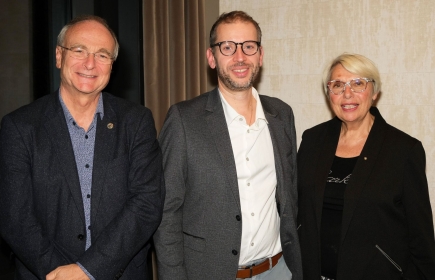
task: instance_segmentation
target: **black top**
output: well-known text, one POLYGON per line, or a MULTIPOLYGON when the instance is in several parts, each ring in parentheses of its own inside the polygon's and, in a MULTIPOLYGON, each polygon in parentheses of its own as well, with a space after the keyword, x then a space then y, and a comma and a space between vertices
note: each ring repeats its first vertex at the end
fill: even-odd
POLYGON ((356 164, 358 157, 348 158, 342 158, 335 156, 332 166, 326 181, 326 186, 324 194, 321 224, 321 272, 323 276, 334 279, 336 278, 338 254, 339 250, 340 234, 342 226, 342 218, 345 188, 351 177, 352 172, 356 164))

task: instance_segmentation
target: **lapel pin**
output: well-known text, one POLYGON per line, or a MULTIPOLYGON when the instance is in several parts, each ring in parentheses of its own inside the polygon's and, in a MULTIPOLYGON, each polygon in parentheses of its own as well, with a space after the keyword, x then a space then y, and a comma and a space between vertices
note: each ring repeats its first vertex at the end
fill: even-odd
POLYGON ((114 125, 112 124, 114 123, 108 123, 107 126, 108 129, 112 129, 114 125))
POLYGON ((367 160, 367 157, 364 157, 364 160, 367 160))

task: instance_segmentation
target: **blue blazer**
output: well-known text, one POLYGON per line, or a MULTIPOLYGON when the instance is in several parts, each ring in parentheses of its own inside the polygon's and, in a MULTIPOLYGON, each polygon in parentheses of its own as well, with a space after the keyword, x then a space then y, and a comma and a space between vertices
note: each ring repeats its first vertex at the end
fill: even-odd
POLYGON ((83 203, 74 154, 65 118, 59 99, 59 93, 55 92, 15 111, 3 118, 0 136, 0 232, 17 257, 16 279, 45 279, 46 275, 58 266, 79 262, 97 279, 146 279, 146 259, 149 240, 161 220, 164 195, 161 152, 156 137, 156 133, 151 112, 144 107, 113 96, 103 92, 104 119, 98 118, 95 144, 91 204, 92 246, 85 252, 86 235, 83 203))
MULTIPOLYGON (((402 275, 407 279, 435 279, 435 247, 433 222, 425 170, 425 154, 421 142, 386 123, 376 107, 372 107, 369 112, 376 117, 367 140, 359 157, 345 192, 340 245, 338 257, 337 280, 376 280, 401 279, 402 275)), ((320 230, 324 192, 327 178, 334 158, 342 123, 337 117, 329 121, 316 126, 304 132, 298 154, 299 228, 304 280, 320 280, 321 265, 320 252, 320 230)))

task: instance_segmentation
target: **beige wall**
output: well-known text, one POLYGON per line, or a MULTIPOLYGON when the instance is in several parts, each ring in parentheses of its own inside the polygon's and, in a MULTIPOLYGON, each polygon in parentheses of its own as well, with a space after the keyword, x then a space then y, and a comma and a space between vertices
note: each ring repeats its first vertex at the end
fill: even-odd
POLYGON ((265 49, 265 56, 261 79, 257 87, 262 94, 278 97, 291 105, 295 112, 298 143, 300 143, 302 132, 306 129, 331 118, 321 87, 321 75, 327 62, 343 52, 350 52, 362 54, 373 60, 380 70, 383 83, 383 90, 377 105, 387 122, 422 141, 426 151, 427 163, 426 169, 434 215, 435 205, 435 1, 431 0, 411 1, 399 0, 239 0, 220 0, 220 13, 235 10, 244 10, 260 23, 263 33, 262 43, 265 49))

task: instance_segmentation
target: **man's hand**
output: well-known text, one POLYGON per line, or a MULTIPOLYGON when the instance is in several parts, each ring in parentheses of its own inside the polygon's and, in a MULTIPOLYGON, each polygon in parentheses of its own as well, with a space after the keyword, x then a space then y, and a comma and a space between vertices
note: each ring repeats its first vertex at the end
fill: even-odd
POLYGON ((71 265, 67 265, 58 267, 46 276, 46 280, 63 280, 61 279, 70 280, 89 280, 89 278, 80 267, 76 264, 69 264, 71 265))

